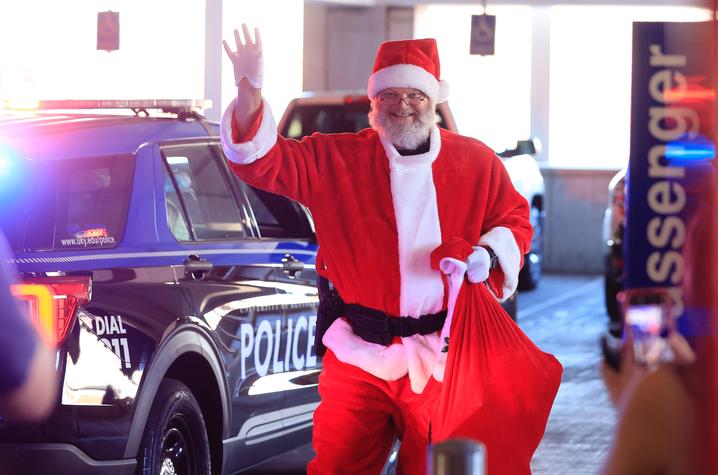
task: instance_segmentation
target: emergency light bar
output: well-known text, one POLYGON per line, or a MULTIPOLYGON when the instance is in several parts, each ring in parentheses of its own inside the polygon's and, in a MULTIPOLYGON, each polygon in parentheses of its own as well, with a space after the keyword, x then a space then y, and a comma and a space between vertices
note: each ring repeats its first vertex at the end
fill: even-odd
POLYGON ((208 99, 141 99, 139 100, 48 100, 30 101, 0 100, 0 109, 31 110, 60 110, 83 109, 159 109, 170 112, 180 110, 198 109, 203 110, 208 109, 212 107, 212 101, 208 99))

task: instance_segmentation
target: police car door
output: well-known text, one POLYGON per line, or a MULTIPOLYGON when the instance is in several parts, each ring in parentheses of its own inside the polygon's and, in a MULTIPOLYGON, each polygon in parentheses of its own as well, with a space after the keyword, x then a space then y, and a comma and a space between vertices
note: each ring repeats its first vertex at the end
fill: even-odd
POLYGON ((229 453, 240 452, 241 456, 228 457, 229 464, 236 462, 238 468, 266 458, 291 446, 283 420, 287 415, 285 411, 286 373, 291 370, 292 347, 289 332, 288 300, 282 297, 276 271, 288 252, 275 243, 259 240, 252 213, 224 163, 218 144, 209 142, 166 146, 162 148, 164 163, 167 224, 170 231, 187 252, 182 287, 197 315, 209 329, 224 359, 232 407, 232 437, 225 447, 229 453))
POLYGON ((314 236, 313 224, 308 211, 297 203, 281 196, 251 187, 237 178, 249 204, 262 241, 284 251, 275 257, 273 264, 273 278, 285 309, 284 331, 286 335, 285 371, 282 383, 285 389, 286 404, 283 411, 285 430, 308 433, 311 426, 311 416, 318 403, 317 385, 322 362, 314 353, 314 345, 316 325, 317 298, 315 262, 317 247, 314 236))

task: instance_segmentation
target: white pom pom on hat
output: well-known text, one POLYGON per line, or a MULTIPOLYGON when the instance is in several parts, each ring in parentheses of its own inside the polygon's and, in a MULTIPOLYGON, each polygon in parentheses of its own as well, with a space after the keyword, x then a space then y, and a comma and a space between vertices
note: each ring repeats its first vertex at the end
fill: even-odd
POLYGON ((447 100, 449 91, 448 82, 440 80, 440 65, 437 46, 434 38, 388 41, 381 44, 377 53, 373 72, 368 81, 368 95, 372 99, 378 95, 384 89, 392 87, 402 87, 418 89, 424 93, 432 100, 436 102, 443 102, 447 100))

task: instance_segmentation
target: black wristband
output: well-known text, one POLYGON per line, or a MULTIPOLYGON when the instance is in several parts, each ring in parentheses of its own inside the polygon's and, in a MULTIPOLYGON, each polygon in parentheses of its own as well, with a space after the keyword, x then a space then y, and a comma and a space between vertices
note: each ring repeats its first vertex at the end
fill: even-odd
POLYGON ((492 270, 498 266, 498 258, 496 254, 491 247, 484 245, 480 246, 482 247, 488 252, 490 259, 490 270, 492 270))

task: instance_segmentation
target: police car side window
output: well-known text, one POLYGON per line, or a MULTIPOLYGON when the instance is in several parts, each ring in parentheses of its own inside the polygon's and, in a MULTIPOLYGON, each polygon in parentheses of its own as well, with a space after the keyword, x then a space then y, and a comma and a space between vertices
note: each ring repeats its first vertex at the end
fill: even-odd
POLYGON ((44 250, 81 250, 111 248, 119 243, 123 235, 132 184, 134 161, 132 156, 105 156, 70 159, 41 161, 26 164, 27 181, 30 185, 19 189, 11 210, 0 205, 0 217, 8 221, 1 226, 8 235, 13 250, 39 251, 44 250))
POLYGON ((266 238, 310 238, 312 234, 311 228, 300 205, 283 196, 268 192, 246 185, 245 190, 261 235, 266 238))
POLYGON ((188 241, 191 237, 189 226, 186 217, 182 202, 177 192, 176 185, 173 180, 167 167, 164 167, 164 186, 166 210, 166 214, 168 226, 171 232, 178 241, 188 241))
POLYGON ((166 146, 163 150, 166 165, 170 172, 173 180, 172 186, 165 185, 165 199, 167 208, 168 224, 175 237, 182 241, 193 237, 198 240, 235 239, 247 236, 235 199, 230 190, 224 174, 219 166, 215 152, 207 145, 166 146), (187 219, 189 223, 189 229, 184 229, 187 219))

